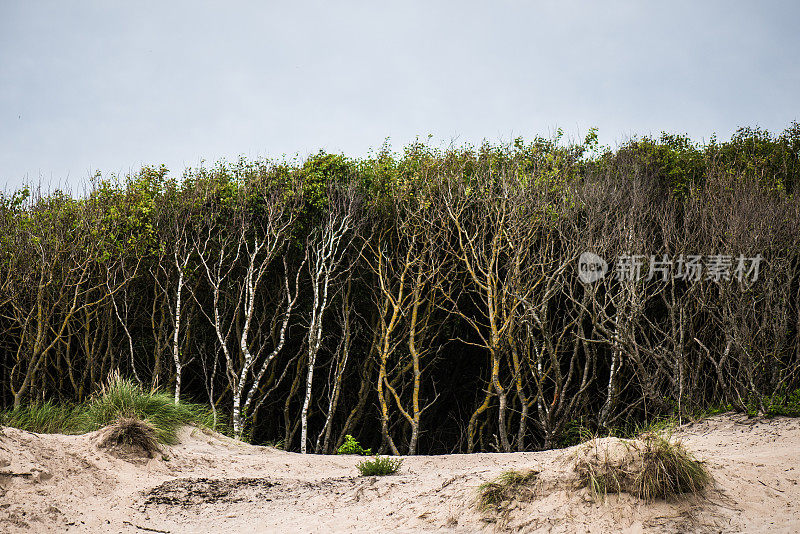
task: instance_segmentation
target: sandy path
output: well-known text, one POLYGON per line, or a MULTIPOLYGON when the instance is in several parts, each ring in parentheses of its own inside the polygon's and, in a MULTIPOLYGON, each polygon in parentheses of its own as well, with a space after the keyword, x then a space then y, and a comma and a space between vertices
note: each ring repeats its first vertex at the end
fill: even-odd
POLYGON ((242 444, 223 437, 188 428, 181 434, 181 445, 165 448, 164 457, 128 461, 114 457, 96 446, 97 434, 81 436, 39 435, 6 428, 0 438, 0 532, 158 532, 181 533, 220 532, 416 532, 433 530, 460 532, 492 531, 555 532, 800 532, 800 420, 780 418, 758 422, 741 416, 725 415, 681 428, 677 435, 712 469, 716 487, 702 500, 646 504, 628 495, 610 496, 605 503, 594 503, 584 490, 576 489, 571 463, 576 449, 542 452, 408 457, 397 476, 374 478, 357 477, 357 457, 309 456, 242 444), (541 469, 542 484, 537 499, 519 505, 502 519, 479 513, 473 505, 477 486, 508 469, 541 469))

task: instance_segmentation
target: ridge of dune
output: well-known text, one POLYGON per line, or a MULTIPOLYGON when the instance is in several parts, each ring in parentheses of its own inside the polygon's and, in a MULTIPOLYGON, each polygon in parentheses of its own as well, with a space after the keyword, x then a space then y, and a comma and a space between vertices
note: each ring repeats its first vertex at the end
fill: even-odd
POLYGON ((710 469, 715 482, 704 498, 646 503, 627 494, 611 495, 603 502, 595 502, 585 489, 578 488, 572 465, 578 448, 503 454, 488 453, 406 457, 398 475, 383 477, 360 477, 355 466, 361 457, 304 455, 241 443, 216 433, 188 427, 179 431, 180 444, 166 447, 155 458, 117 457, 98 446, 98 432, 77 436, 35 434, 11 428, 0 430, 0 531, 7 532, 319 532, 425 531, 462 532, 494 531, 549 532, 800 532, 800 420, 788 418, 756 419, 727 413, 680 427, 674 434, 710 469), (501 518, 479 512, 474 505, 477 486, 510 469, 537 469, 542 475, 535 499, 517 503, 501 518))

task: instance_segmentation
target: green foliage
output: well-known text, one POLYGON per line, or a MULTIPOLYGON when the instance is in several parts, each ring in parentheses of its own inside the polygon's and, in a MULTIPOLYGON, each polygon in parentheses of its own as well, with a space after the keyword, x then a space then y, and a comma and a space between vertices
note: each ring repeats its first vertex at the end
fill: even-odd
POLYGON ((345 440, 342 444, 337 450, 337 454, 344 455, 372 455, 371 449, 363 449, 355 438, 351 435, 346 435, 345 440))
POLYGON ((765 411, 766 415, 771 416, 779 416, 800 417, 800 389, 797 389, 787 394, 780 393, 775 395, 768 399, 765 411))
POLYGON ((496 479, 492 481, 481 484, 479 488, 478 506, 482 511, 495 510, 501 510, 505 504, 532 498, 534 487, 539 475, 539 471, 531 470, 524 472, 510 470, 505 472, 496 479))
POLYGON ((794 122, 778 136, 759 128, 739 128, 729 142, 719 144, 713 139, 708 148, 709 158, 714 160, 718 168, 730 176, 755 178, 776 191, 795 192, 800 174, 800 123, 794 122))
POLYGON ((401 466, 403 460, 399 458, 395 459, 388 457, 375 456, 372 460, 364 460, 356 464, 361 476, 382 476, 395 474, 401 466))
POLYGON ((32 194, 29 186, 25 186, 15 191, 9 198, 6 198, 4 193, 0 193, 0 206, 10 210, 13 212, 17 212, 23 209, 32 194))
POLYGON ((168 187, 168 169, 163 165, 159 167, 143 167, 139 173, 120 181, 113 177, 109 179, 101 179, 97 176, 95 189, 85 202, 92 211, 94 220, 90 226, 91 238, 97 242, 101 250, 101 258, 107 259, 116 254, 127 252, 137 256, 147 256, 157 248, 157 238, 154 218, 158 208, 158 201, 168 187))
POLYGON ((320 151, 319 153, 311 157, 302 166, 302 189, 303 197, 309 210, 320 212, 328 206, 328 189, 331 183, 346 183, 351 173, 352 165, 344 156, 331 154, 320 151))
POLYGON ((631 141, 622 147, 614 157, 619 161, 633 160, 642 167, 642 172, 654 176, 672 192, 677 198, 686 197, 693 186, 702 182, 706 175, 707 170, 706 157, 702 146, 694 144, 688 136, 663 133, 658 140, 647 137, 631 141))

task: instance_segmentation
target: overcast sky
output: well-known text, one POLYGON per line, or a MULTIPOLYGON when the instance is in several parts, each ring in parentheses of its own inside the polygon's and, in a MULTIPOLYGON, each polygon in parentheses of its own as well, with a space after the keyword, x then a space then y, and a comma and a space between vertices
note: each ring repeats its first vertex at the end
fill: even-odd
POLYGON ((165 164, 178 176, 184 167, 221 158, 303 156, 321 149, 358 156, 380 146, 388 136, 395 150, 417 137, 433 134, 433 144, 503 142, 518 136, 549 135, 558 127, 577 139, 593 126, 599 127, 601 143, 613 145, 635 134, 686 133, 701 141, 713 133, 727 139, 738 126, 747 125, 781 131, 800 116, 800 1, 542 2, 347 2, 49 2, 0 0, 0 189, 13 189, 30 181, 75 188, 92 172, 127 173, 147 164, 165 164))

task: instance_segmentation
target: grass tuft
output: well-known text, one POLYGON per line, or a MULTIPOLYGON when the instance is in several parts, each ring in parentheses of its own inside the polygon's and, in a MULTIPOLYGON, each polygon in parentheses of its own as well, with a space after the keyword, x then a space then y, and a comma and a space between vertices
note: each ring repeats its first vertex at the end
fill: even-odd
POLYGON ((613 493, 626 492, 648 501, 659 499, 671 499, 679 496, 701 494, 713 478, 704 465, 699 461, 680 443, 653 431, 642 435, 636 440, 596 440, 579 454, 575 467, 581 485, 588 488, 596 500, 613 493))
POLYGON ((649 501, 656 499, 668 499, 686 494, 699 495, 711 481, 711 475, 703 464, 699 461, 678 441, 672 441, 659 434, 645 434, 640 439, 642 444, 639 450, 641 460, 640 467, 633 477, 633 493, 644 500, 649 501))
POLYGON ((152 458, 155 453, 160 451, 160 449, 155 428, 146 422, 139 419, 128 417, 122 417, 110 426, 105 429, 102 437, 99 443, 100 447, 108 448, 121 446, 125 446, 140 450, 152 458))
POLYGON ((621 470, 606 464, 601 464, 600 466, 590 465, 581 474, 580 478, 581 484, 589 489, 595 500, 602 500, 609 494, 624 492, 624 483, 627 473, 621 470))
POLYGON ((140 386, 115 374, 111 376, 98 393, 91 397, 88 402, 77 406, 61 405, 48 402, 31 404, 0 413, 0 424, 32 432, 43 433, 80 434, 100 429, 113 423, 122 418, 136 418, 144 421, 153 427, 157 440, 162 444, 177 444, 177 430, 182 426, 191 424, 213 428, 213 417, 209 409, 201 405, 183 402, 175 403, 173 396, 162 391, 146 391, 140 386))
POLYGON ((357 467, 360 472, 361 476, 382 476, 395 474, 399 469, 403 461, 402 459, 393 459, 389 457, 383 457, 377 456, 371 460, 365 460, 358 463, 357 467))
POLYGON ((519 472, 511 470, 504 473, 491 482, 487 482, 479 486, 479 494, 478 505, 481 510, 499 510, 505 502, 510 502, 514 500, 526 500, 532 498, 533 494, 533 487, 538 479, 539 471, 531 470, 524 472, 519 472))
POLYGON ((159 443, 172 444, 177 442, 177 430, 182 426, 192 424, 211 426, 211 415, 208 409, 200 405, 181 402, 176 404, 172 395, 162 391, 145 392, 139 385, 114 375, 87 404, 86 413, 89 423, 87 430, 95 430, 108 425, 120 418, 131 417, 146 421, 154 427, 159 443))

